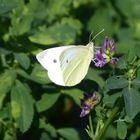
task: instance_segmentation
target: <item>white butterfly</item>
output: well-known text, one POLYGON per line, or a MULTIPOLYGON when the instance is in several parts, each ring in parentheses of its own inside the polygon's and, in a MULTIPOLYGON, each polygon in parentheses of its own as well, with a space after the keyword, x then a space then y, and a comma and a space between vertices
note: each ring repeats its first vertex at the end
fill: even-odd
POLYGON ((73 86, 79 83, 80 83, 87 73, 89 68, 89 66, 94 56, 94 46, 93 42, 90 42, 86 45, 71 45, 53 48, 45 50, 37 54, 36 58, 45 69, 48 70, 48 75, 51 81, 58 85, 65 86, 73 86))
MULTIPOLYGON (((55 84, 63 86, 73 86, 81 82, 87 73, 89 68, 89 66, 92 60, 94 60, 94 45, 91 41, 95 39, 98 35, 104 31, 104 29, 103 29, 98 33, 97 33, 87 45, 71 45, 53 48, 45 50, 36 55, 37 60, 38 60, 45 69, 48 70, 48 75, 51 81, 53 81, 55 84)), ((91 33, 90 38, 92 34, 93 33, 91 33)))

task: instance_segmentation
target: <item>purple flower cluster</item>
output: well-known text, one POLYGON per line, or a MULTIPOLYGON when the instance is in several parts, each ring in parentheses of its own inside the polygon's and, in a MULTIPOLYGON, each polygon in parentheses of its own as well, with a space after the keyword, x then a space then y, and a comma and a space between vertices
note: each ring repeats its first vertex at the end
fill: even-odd
POLYGON ((95 92, 92 94, 84 94, 84 97, 81 101, 82 110, 80 114, 80 117, 83 117, 90 113, 90 112, 95 106, 96 105, 99 103, 99 99, 96 94, 95 92))
POLYGON ((96 67, 100 67, 100 68, 104 66, 105 64, 109 63, 113 65, 116 65, 118 61, 119 60, 115 57, 113 57, 115 53, 115 44, 113 40, 110 41, 107 37, 106 37, 104 41, 103 48, 96 50, 95 57, 95 65, 96 67))

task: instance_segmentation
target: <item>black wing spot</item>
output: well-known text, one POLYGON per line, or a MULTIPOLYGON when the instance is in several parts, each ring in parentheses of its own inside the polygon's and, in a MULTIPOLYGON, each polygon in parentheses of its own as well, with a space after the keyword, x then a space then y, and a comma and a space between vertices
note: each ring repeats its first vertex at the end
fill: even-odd
POLYGON ((66 60, 66 64, 67 63, 70 61, 66 60))
POLYGON ((55 63, 57 63, 57 60, 55 59, 52 61, 55 63))

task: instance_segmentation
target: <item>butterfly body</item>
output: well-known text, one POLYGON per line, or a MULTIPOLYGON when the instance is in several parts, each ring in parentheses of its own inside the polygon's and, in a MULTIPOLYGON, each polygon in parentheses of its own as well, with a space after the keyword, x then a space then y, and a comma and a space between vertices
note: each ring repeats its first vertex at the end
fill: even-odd
POLYGON ((51 81, 57 84, 57 85, 68 86, 73 86, 81 82, 81 81, 85 76, 87 74, 90 63, 94 56, 94 46, 92 42, 91 42, 86 45, 73 45, 58 47, 45 50, 36 55, 37 59, 46 70, 48 70, 48 75, 51 81))

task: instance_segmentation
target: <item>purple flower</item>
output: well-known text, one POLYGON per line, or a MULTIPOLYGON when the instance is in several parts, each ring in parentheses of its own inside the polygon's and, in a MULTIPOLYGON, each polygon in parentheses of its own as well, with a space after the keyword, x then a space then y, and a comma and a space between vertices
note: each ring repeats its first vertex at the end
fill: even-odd
POLYGON ((103 48, 105 53, 108 54, 112 54, 112 56, 115 52, 115 44, 114 40, 111 40, 111 41, 106 37, 104 41, 104 43, 103 48))
POLYGON ((104 45, 103 46, 105 50, 108 50, 109 46, 110 48, 110 43, 108 38, 106 37, 104 41, 104 45))
POLYGON ((110 62, 112 65, 116 65, 118 63, 118 59, 116 58, 112 58, 110 62))
POLYGON ((95 92, 92 94, 84 94, 84 97, 81 101, 82 110, 80 114, 80 117, 83 117, 90 113, 90 112, 95 106, 96 105, 99 103, 99 96, 98 98, 95 92))
POLYGON ((97 63, 96 61, 95 66, 97 67, 103 67, 106 63, 106 61, 104 57, 104 54, 100 48, 99 50, 97 50, 95 55, 97 63))
POLYGON ((106 37, 104 41, 103 47, 102 49, 98 49, 95 54, 95 65, 96 67, 100 67, 100 68, 104 66, 105 64, 109 63, 113 65, 116 65, 118 61, 118 59, 113 57, 115 53, 115 44, 114 40, 111 40, 111 41, 106 37))
POLYGON ((111 46, 110 51, 113 55, 114 54, 116 49, 115 47, 115 43, 113 39, 110 43, 111 43, 110 46, 111 46))

